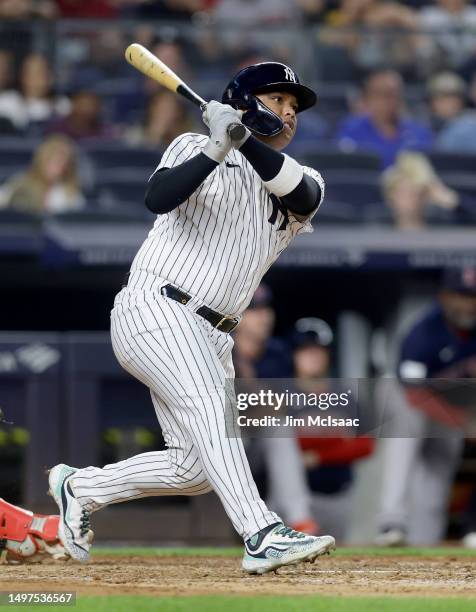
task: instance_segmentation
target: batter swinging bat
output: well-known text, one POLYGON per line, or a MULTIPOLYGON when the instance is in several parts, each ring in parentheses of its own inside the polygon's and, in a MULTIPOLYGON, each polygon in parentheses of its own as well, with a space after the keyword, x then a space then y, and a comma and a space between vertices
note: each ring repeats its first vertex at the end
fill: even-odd
MULTIPOLYGON (((143 46, 137 43, 133 43, 127 47, 125 54, 126 60, 134 67, 143 73, 171 91, 181 95, 198 106, 203 110, 207 102, 199 96, 176 75, 170 68, 143 46)), ((241 124, 236 123, 230 126, 228 130, 230 137, 234 140, 241 140, 245 135, 245 127, 241 124)))

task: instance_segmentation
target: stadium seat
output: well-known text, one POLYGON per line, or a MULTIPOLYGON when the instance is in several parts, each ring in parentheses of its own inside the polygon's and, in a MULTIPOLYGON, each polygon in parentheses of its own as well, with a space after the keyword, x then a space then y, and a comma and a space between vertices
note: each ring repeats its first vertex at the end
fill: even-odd
POLYGON ((327 147, 323 149, 316 148, 300 155, 306 163, 317 170, 323 170, 338 169, 350 171, 355 170, 368 170, 378 172, 381 168, 381 163, 379 157, 371 153, 365 152, 343 152, 336 148, 327 147))
POLYGON ((134 179, 130 176, 122 176, 118 172, 117 175, 106 180, 100 179, 97 184, 96 189, 96 199, 101 207, 112 207, 116 204, 125 203, 139 206, 143 206, 143 204, 146 188, 146 183, 141 175, 134 179))
POLYGON ((476 155, 467 154, 451 153, 434 151, 429 154, 429 158, 438 173, 449 172, 454 172, 463 173, 465 172, 474 174, 476 169, 476 155))
POLYGON ((0 160, 0 185, 14 176, 23 172, 26 170, 28 164, 24 165, 14 166, 4 165, 0 160))
POLYGON ((360 222, 355 207, 347 203, 326 198, 315 217, 312 220, 313 225, 328 224, 356 224, 360 222))
POLYGON ((39 143, 37 140, 33 141, 28 139, 14 138, 2 138, 0 140, 0 169, 13 167, 25 169, 31 161, 33 153, 39 143))
POLYGON ((122 206, 120 204, 111 209, 101 209, 89 207, 84 210, 59 213, 49 216, 50 219, 54 219, 63 222, 80 224, 85 223, 128 223, 136 221, 144 221, 148 219, 150 215, 146 208, 139 205, 135 208, 131 206, 122 206))
POLYGON ((465 193, 476 198, 476 174, 467 172, 450 172, 440 171, 439 175, 446 185, 455 190, 461 193, 465 193))
POLYGON ((117 143, 109 146, 95 146, 83 147, 86 154, 90 157, 98 171, 98 175, 101 170, 110 169, 114 169, 143 168, 150 175, 157 166, 160 160, 161 155, 158 151, 140 148, 130 148, 121 143, 117 143))
POLYGON ((333 180, 329 180, 326 187, 326 194, 329 199, 347 203, 354 206, 359 207, 381 201, 382 197, 379 184, 372 180, 363 179, 359 180, 355 177, 345 178, 347 179, 333 180))
POLYGON ((33 213, 25 212, 9 208, 0 209, 0 224, 5 225, 10 224, 25 224, 29 225, 33 224, 35 225, 40 223, 42 218, 41 216, 33 213))

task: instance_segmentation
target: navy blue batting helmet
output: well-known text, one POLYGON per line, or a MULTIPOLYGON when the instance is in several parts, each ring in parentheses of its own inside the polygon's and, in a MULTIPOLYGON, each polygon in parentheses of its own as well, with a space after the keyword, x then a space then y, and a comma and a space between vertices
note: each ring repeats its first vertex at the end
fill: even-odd
POLYGON ((222 97, 222 103, 228 104, 237 109, 246 110, 241 121, 253 132, 261 135, 272 136, 282 131, 284 125, 279 116, 272 111, 257 98, 255 94, 271 91, 285 91, 291 93, 296 97, 298 105, 297 113, 312 107, 316 102, 316 94, 309 88, 300 83, 298 75, 290 68, 284 64, 277 62, 262 62, 245 68, 238 72, 226 87, 222 97))
POLYGON ((294 350, 310 346, 318 346, 326 348, 330 348, 334 340, 334 335, 331 328, 327 322, 319 318, 307 317, 297 320, 295 325, 288 338, 291 345, 294 350))

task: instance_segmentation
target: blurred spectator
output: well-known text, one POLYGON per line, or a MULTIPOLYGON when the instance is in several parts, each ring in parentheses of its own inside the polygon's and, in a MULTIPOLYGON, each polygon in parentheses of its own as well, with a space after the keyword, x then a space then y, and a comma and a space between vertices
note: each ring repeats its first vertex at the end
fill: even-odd
POLYGON ((203 11, 207 9, 211 1, 203 0, 156 0, 152 2, 145 0, 125 1, 122 5, 121 15, 141 19, 190 19, 195 13, 203 11))
POLYGON ((175 94, 167 90, 163 90, 153 95, 149 101, 143 121, 140 126, 133 127, 126 131, 125 138, 131 145, 164 149, 179 135, 183 133, 192 131, 194 123, 188 111, 188 105, 177 97, 175 94))
MULTIPOLYGON (((261 28, 268 26, 283 26, 300 22, 300 12, 295 2, 287 0, 221 0, 213 13, 213 18, 221 37, 221 44, 228 53, 236 55, 242 55, 244 49, 251 47, 269 50, 269 59, 291 63, 290 52, 290 40, 288 33, 292 36, 292 32, 281 33, 272 37, 264 37, 261 28)), ((299 38, 295 38, 296 44, 299 42, 299 38)))
POLYGON ((117 131, 114 127, 103 122, 102 115, 102 107, 100 97, 93 91, 81 90, 72 95, 71 100, 71 109, 68 115, 50 124, 47 130, 50 133, 61 133, 66 135, 75 140, 80 140, 104 138, 113 138, 117 136, 117 131))
POLYGON ((399 74, 391 70, 377 70, 369 75, 364 82, 362 96, 362 100, 365 110, 364 114, 349 117, 343 121, 338 132, 337 137, 341 148, 348 151, 355 149, 367 150, 379 154, 384 168, 393 163, 398 152, 406 149, 421 150, 426 150, 430 148, 432 141, 431 130, 425 124, 404 116, 403 82, 399 74))
POLYGON ((301 12, 303 18, 306 23, 320 23, 325 17, 329 2, 326 0, 295 0, 301 12))
POLYGON ((476 201, 469 196, 460 194, 447 186, 439 179, 427 158, 421 154, 408 152, 399 155, 395 164, 385 170, 382 176, 382 188, 385 202, 391 211, 397 228, 403 230, 415 230, 422 229, 431 219, 432 206, 447 213, 441 218, 446 223, 476 222, 476 201))
POLYGON ((66 137, 59 135, 52 135, 41 144, 36 151, 30 168, 23 174, 12 178, 1 188, 0 199, 1 206, 35 214, 56 213, 79 210, 85 206, 85 200, 81 192, 76 164, 76 151, 73 143, 66 137))
POLYGON ((463 79, 457 74, 450 72, 444 72, 435 75, 428 81, 427 90, 429 99, 430 113, 430 119, 433 131, 436 135, 453 119, 459 116, 464 109, 466 104, 466 85, 463 79))
POLYGON ((159 37, 155 41, 151 49, 154 55, 158 57, 171 69, 182 78, 186 80, 191 78, 191 70, 190 63, 186 61, 184 50, 184 42, 176 28, 161 28, 159 32, 159 37))
POLYGON ((215 21, 222 26, 232 26, 239 29, 246 28, 253 28, 259 25, 264 25, 292 23, 297 21, 300 13, 296 2, 287 0, 221 0, 217 5, 213 14, 215 21))
POLYGON ((319 42, 324 44, 318 49, 325 54, 320 60, 324 79, 338 80, 332 72, 336 71, 342 77, 355 77, 355 68, 367 71, 383 65, 390 65, 413 73, 417 41, 414 31, 417 23, 416 13, 413 9, 398 2, 381 2, 377 0, 339 0, 337 9, 327 12, 326 21, 330 27, 322 30, 319 35, 319 42))
MULTIPOLYGON (((307 471, 307 480, 312 494, 311 503, 313 517, 318 523, 321 532, 326 533, 330 530, 340 542, 345 541, 350 524, 351 514, 351 500, 353 477, 352 465, 355 461, 368 455, 373 451, 374 443, 370 438, 348 436, 344 434, 337 437, 300 437, 299 441, 303 454, 303 458, 307 471)), ((332 330, 326 322, 317 318, 305 318, 297 321, 290 338, 293 349, 294 370, 296 381, 296 390, 317 394, 330 391, 331 381, 331 354, 333 339, 332 330)))
POLYGON ((465 108, 467 87, 463 79, 454 73, 442 73, 430 79, 428 87, 430 98, 430 107, 432 114, 432 122, 435 126, 437 133, 434 144, 436 149, 457 153, 476 153, 476 112, 465 108))
MULTIPOLYGON (((311 518, 310 499, 305 479, 305 474, 297 441, 292 437, 263 437, 250 442, 246 448, 252 469, 256 472, 263 462, 266 473, 268 500, 293 528, 311 533, 316 531, 316 525, 311 518)), ((263 283, 257 289, 249 308, 245 311, 235 334, 235 344, 233 358, 237 378, 244 379, 267 378, 291 378, 293 371, 291 358, 288 345, 282 340, 271 335, 274 326, 275 314, 271 304, 271 292, 263 283)))
POLYGON ((476 111, 469 110, 462 113, 450 121, 445 126, 440 132, 435 143, 436 148, 440 150, 449 152, 475 154, 476 152, 476 111))
POLYGON ((52 0, 0 0, 0 19, 11 20, 25 20, 37 17, 48 19, 54 19, 57 15, 57 11, 56 2, 52 0))
POLYGON ((55 0, 61 17, 66 18, 109 19, 117 17, 119 11, 119 7, 123 2, 116 0, 89 0, 85 3, 84 0, 55 0))
POLYGON ((12 83, 13 69, 13 56, 12 52, 6 49, 0 49, 0 92, 9 89, 12 83))
MULTIPOLYGON (((195 41, 196 46, 195 51, 197 64, 200 66, 200 76, 204 79, 203 88, 203 95, 207 96, 207 84, 209 88, 209 96, 213 98, 217 96, 217 84, 221 84, 228 81, 231 67, 235 68, 233 58, 229 57, 227 51, 220 42, 219 32, 214 28, 198 29, 195 41)), ((249 65, 254 62, 250 62, 249 65)))
MULTIPOLYGON (((1 93, 10 88, 12 79, 13 56, 7 49, 0 49, 0 99, 1 97, 1 93)), ((13 123, 9 118, 0 116, 0 134, 13 134, 17 132, 17 129, 13 123)))
POLYGON ((88 51, 83 61, 74 64, 72 74, 69 78, 71 88, 76 90, 94 88, 98 83, 102 84, 104 80, 111 79, 129 78, 135 80, 136 74, 132 73, 129 65, 123 61, 123 55, 127 42, 123 32, 116 27, 104 26, 94 35, 88 36, 88 51))
POLYGON ((236 349, 234 357, 234 362, 238 377, 251 378, 286 378, 292 376, 292 362, 287 344, 281 339, 272 336, 275 320, 275 314, 272 304, 272 295, 270 289, 262 283, 257 289, 243 319, 237 329, 235 336, 235 343, 236 349))
POLYGON ((26 130, 43 125, 53 117, 57 115, 63 115, 67 113, 70 107, 68 99, 64 97, 59 97, 54 94, 54 80, 52 72, 46 57, 40 54, 30 54, 24 60, 21 66, 19 81, 19 91, 11 90, 0 93, 0 116, 10 120, 18 130, 26 130))
MULTIPOLYGON (((185 55, 185 43, 176 27, 163 27, 159 29, 159 34, 155 36, 150 48, 152 53, 163 61, 171 70, 177 74, 186 82, 192 82, 193 78, 193 61, 188 61, 185 55)), ((145 78, 143 90, 139 95, 149 96, 162 89, 158 82, 149 78, 145 78)))
MULTIPOLYGON (((139 40, 186 82, 193 83, 193 68, 194 62, 185 58, 185 45, 176 26, 161 26, 158 31, 145 27, 135 28, 139 40)), ((114 101, 115 111, 114 116, 115 122, 121 124, 134 122, 139 119, 151 96, 163 89, 157 81, 145 77, 137 71, 126 65, 121 58, 120 63, 126 67, 127 87, 116 96, 114 101)))
POLYGON ((428 32, 428 36, 421 50, 425 56, 434 56, 433 63, 456 67, 460 66, 463 62, 474 49, 476 42, 476 8, 472 6, 465 0, 436 0, 433 6, 422 7, 419 18, 419 26, 428 32))
MULTIPOLYGON (((450 269, 445 272, 440 293, 432 306, 411 328, 402 342, 397 370, 399 380, 394 387, 390 379, 383 380, 387 397, 378 400, 382 407, 386 406, 392 413, 386 413, 387 421, 397 427, 393 438, 388 430, 383 448, 383 483, 380 493, 381 511, 379 521, 380 530, 377 543, 384 546, 402 545, 407 542, 416 545, 435 545, 444 537, 450 486, 461 454, 463 434, 461 428, 465 421, 459 401, 467 405, 468 395, 463 393, 463 386, 455 387, 457 379, 474 379, 476 375, 476 268, 469 268, 450 269), (440 379, 439 383, 430 383, 431 379, 440 379), (447 383, 453 379, 453 385, 447 383)), ((474 395, 474 387, 467 390, 474 395)))

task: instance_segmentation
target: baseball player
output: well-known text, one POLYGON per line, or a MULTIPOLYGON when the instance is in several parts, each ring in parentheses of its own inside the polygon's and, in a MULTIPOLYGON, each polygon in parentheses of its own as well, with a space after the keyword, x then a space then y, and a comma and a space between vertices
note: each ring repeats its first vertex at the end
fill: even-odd
POLYGON ((398 437, 394 434, 384 440, 382 459, 382 487, 380 493, 379 533, 375 543, 382 546, 399 546, 409 543, 415 545, 435 545, 444 537, 447 520, 448 502, 451 484, 461 456, 465 426, 468 416, 458 396, 463 397, 464 379, 474 379, 476 375, 476 267, 448 268, 444 273, 438 297, 412 326, 402 340, 397 371, 399 383, 388 387, 380 402, 386 401, 394 413, 393 418, 398 437), (448 396, 444 391, 449 381, 461 381, 448 396), (431 379, 440 380, 435 386, 430 384, 431 379), (400 437, 401 432, 407 433, 405 437, 400 437))
MULTIPOLYGON (((49 556, 56 560, 65 560, 69 558, 58 535, 59 516, 34 514, 30 511, 9 503, 0 497, 0 563, 15 564, 26 562, 38 562, 49 556)), ((91 542, 93 535, 91 531, 87 536, 91 542)))
POLYGON ((313 537, 287 527, 258 495, 240 437, 227 437, 225 419, 225 381, 234 377, 231 355, 233 344, 232 333, 266 271, 296 235, 312 231, 311 220, 324 196, 324 183, 319 173, 280 152, 293 138, 297 125, 297 114, 316 104, 316 94, 300 82, 295 72, 283 63, 265 62, 242 69, 226 87, 221 102, 209 101, 202 115, 211 135, 185 133, 172 141, 149 181, 145 202, 158 218, 133 261, 126 286, 117 294, 111 316, 112 345, 117 359, 127 371, 148 386, 167 447, 165 451, 145 453, 109 466, 78 469, 59 464, 49 472, 50 491, 59 507, 61 519, 59 532, 68 553, 77 560, 89 559, 88 531, 91 513, 111 504, 154 495, 198 495, 214 490, 246 546, 242 566, 247 573, 262 573, 290 564, 312 560, 336 547, 333 536, 313 537), (229 126, 241 122, 247 127, 243 139, 232 142, 228 133, 229 126))

